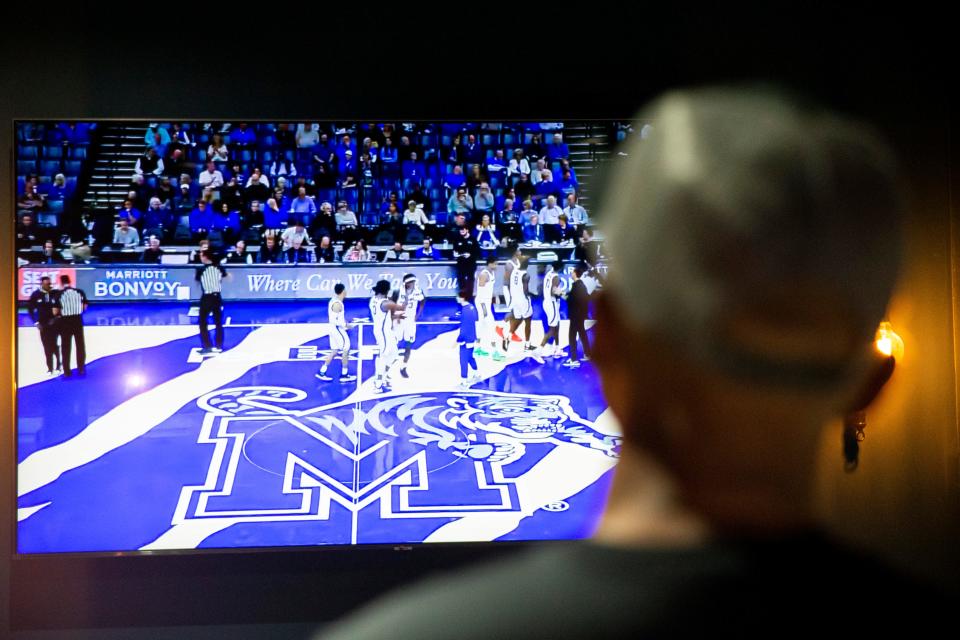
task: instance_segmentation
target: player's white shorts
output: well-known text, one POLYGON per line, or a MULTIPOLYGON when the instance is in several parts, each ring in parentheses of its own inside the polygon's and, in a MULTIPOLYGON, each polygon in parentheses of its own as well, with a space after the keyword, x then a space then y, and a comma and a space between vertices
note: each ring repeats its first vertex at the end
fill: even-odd
POLYGON ((334 326, 329 336, 330 340, 330 346, 333 351, 349 351, 351 347, 350 337, 344 328, 334 326))
POLYGON ((514 298, 511 305, 511 314, 514 318, 519 320, 531 318, 533 314, 532 304, 530 298, 525 296, 520 298, 519 296, 514 298))
POLYGON ((552 301, 544 300, 543 305, 544 316, 548 327, 557 327, 560 323, 560 313, 559 302, 555 300, 552 301))
POLYGON ((399 354, 397 340, 394 335, 384 336, 375 332, 375 337, 381 360, 388 364, 394 360, 399 354))
POLYGON ((395 326, 394 330, 396 333, 398 339, 412 344, 416 339, 417 324, 414 318, 406 319, 405 317, 400 323, 395 326))

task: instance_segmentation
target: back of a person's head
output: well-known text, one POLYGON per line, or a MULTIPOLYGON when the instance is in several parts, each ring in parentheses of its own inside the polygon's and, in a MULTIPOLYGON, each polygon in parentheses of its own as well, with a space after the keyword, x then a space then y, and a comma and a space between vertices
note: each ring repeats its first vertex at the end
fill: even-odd
POLYGON ((611 263, 608 290, 626 325, 658 336, 694 364, 761 389, 836 391, 856 385, 867 370, 871 340, 893 288, 900 260, 899 230, 902 205, 891 154, 870 128, 785 95, 766 89, 705 88, 667 93, 641 114, 640 121, 652 123, 650 135, 629 138, 622 149, 626 154, 611 176, 602 211, 611 263))

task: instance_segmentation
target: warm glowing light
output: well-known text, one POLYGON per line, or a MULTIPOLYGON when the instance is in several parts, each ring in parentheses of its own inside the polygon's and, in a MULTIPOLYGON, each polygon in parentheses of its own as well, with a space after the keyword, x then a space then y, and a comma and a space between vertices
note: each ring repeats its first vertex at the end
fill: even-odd
POLYGON ((891 323, 887 321, 882 321, 878 328, 875 339, 875 346, 878 351, 885 356, 892 356, 897 360, 903 360, 904 344, 902 339, 893 329, 891 323))
POLYGON ((131 374, 126 377, 126 383, 128 387, 132 387, 137 388, 144 386, 145 382, 145 378, 140 374, 131 374))

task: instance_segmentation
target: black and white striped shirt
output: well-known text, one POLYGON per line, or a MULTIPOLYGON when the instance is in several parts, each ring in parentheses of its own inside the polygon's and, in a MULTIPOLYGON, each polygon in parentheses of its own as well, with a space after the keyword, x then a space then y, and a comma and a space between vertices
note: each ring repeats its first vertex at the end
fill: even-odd
POLYGON ((56 305, 60 310, 62 316, 67 317, 79 316, 83 313, 85 304, 87 303, 87 299, 83 291, 71 287, 67 287, 61 292, 57 301, 56 305))
POLYGON ((220 293, 222 289, 222 280, 226 275, 226 271, 222 266, 210 264, 198 269, 196 279, 200 282, 204 294, 220 293))

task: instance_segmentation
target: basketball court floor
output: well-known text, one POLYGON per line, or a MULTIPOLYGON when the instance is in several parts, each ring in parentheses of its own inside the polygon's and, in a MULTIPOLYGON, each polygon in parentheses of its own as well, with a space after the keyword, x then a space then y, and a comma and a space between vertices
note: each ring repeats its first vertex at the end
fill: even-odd
MULTIPOLYGON (((48 377, 38 332, 24 312, 19 317, 18 370, 18 552, 29 553, 516 540, 583 538, 591 533, 597 522, 617 458, 619 439, 591 362, 572 370, 561 366, 563 359, 528 357, 515 342, 504 361, 478 357, 480 382, 461 390, 454 300, 427 300, 405 379, 394 367, 392 392, 378 394, 373 387, 376 348, 364 300, 347 300, 347 319, 367 321, 351 330, 350 372, 357 380, 340 384, 339 358, 332 363, 333 383, 313 377, 328 350, 326 302, 225 303, 225 352, 211 357, 200 356, 197 321, 187 304, 150 303, 95 305, 85 314, 88 365, 85 378, 48 377)), ((537 345, 543 332, 538 308, 532 338, 537 345)), ((567 320, 559 331, 565 348, 567 320)))

